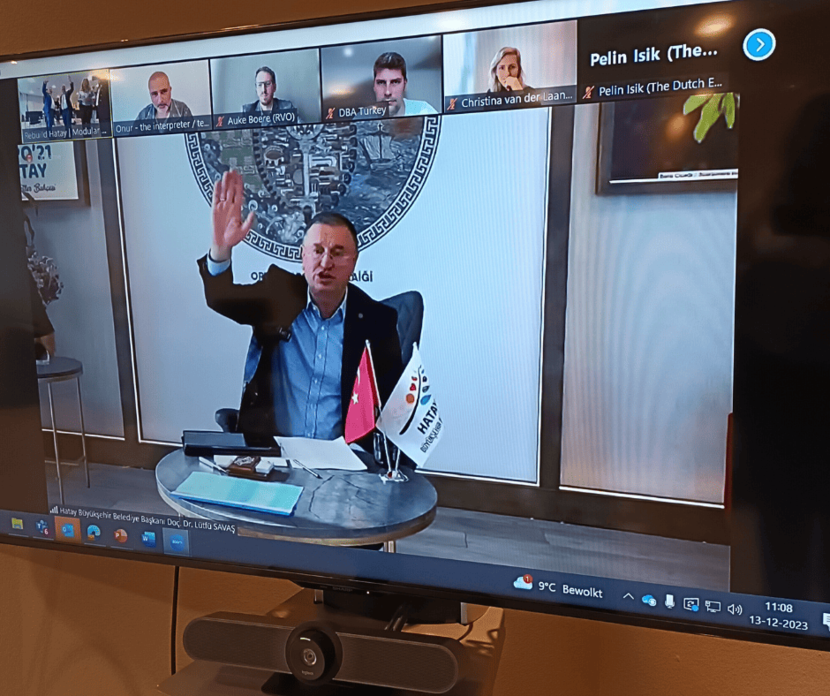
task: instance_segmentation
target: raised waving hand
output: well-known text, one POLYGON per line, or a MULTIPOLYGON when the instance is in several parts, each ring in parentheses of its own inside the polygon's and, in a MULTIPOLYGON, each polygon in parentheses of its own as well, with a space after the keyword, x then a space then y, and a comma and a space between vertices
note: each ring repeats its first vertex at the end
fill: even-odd
POLYGON ((241 217, 244 200, 244 190, 242 174, 234 170, 229 170, 215 183, 212 204, 212 214, 213 234, 210 255, 213 260, 220 262, 230 258, 232 248, 241 242, 245 238, 255 221, 255 214, 251 211, 243 222, 241 217))

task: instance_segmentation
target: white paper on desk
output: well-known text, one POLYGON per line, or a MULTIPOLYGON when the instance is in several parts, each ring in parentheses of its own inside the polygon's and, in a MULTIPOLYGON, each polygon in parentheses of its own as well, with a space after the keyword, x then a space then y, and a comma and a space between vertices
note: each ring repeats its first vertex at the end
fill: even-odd
POLYGON ((312 469, 333 469, 351 471, 363 471, 367 469, 366 465, 358 458, 345 442, 343 436, 332 441, 293 437, 279 437, 278 440, 284 456, 290 459, 295 459, 312 469))
MULTIPOLYGON (((240 455, 214 455, 213 458, 215 464, 223 469, 227 469, 240 455)), ((270 464, 275 468, 285 468, 289 466, 288 461, 282 457, 260 457, 260 463, 270 464)))

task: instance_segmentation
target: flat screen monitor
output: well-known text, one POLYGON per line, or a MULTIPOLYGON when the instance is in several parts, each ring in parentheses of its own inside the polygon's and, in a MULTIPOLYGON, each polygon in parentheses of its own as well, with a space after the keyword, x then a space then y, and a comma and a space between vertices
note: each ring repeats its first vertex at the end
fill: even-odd
POLYGON ((830 646, 828 446, 830 215, 827 206, 830 104, 823 51, 827 11, 820 3, 747 1, 700 3, 617 0, 599 5, 550 0, 387 14, 17 58, 0 64, 0 159, 3 163, 0 526, 2 543, 284 577, 313 586, 371 589, 696 631, 825 650, 830 646))

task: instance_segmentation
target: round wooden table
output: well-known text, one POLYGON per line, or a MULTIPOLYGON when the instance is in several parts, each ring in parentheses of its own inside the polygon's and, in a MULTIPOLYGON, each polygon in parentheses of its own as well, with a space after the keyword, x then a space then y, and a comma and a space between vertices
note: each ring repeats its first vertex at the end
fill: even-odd
POLYGON ((162 458, 155 470, 158 491, 164 501, 182 515, 236 524, 239 534, 328 545, 347 546, 360 546, 384 543, 387 550, 395 551, 395 540, 414 534, 430 525, 436 515, 437 493, 427 478, 409 469, 402 468, 409 480, 401 483, 386 482, 377 474, 380 470, 368 456, 363 458, 369 468, 365 471, 316 470, 321 479, 298 467, 290 467, 285 482, 303 487, 303 491, 291 516, 244 510, 211 503, 197 502, 176 498, 172 493, 192 472, 218 473, 200 462, 198 457, 186 456, 180 448, 162 458))

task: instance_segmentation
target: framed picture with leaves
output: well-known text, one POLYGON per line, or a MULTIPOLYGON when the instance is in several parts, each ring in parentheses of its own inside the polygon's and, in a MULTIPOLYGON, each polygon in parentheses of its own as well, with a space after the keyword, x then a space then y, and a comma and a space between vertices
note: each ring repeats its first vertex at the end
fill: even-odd
POLYGON ((602 195, 736 190, 738 173, 738 134, 740 97, 735 93, 718 93, 601 103, 600 109, 596 191, 602 195))

